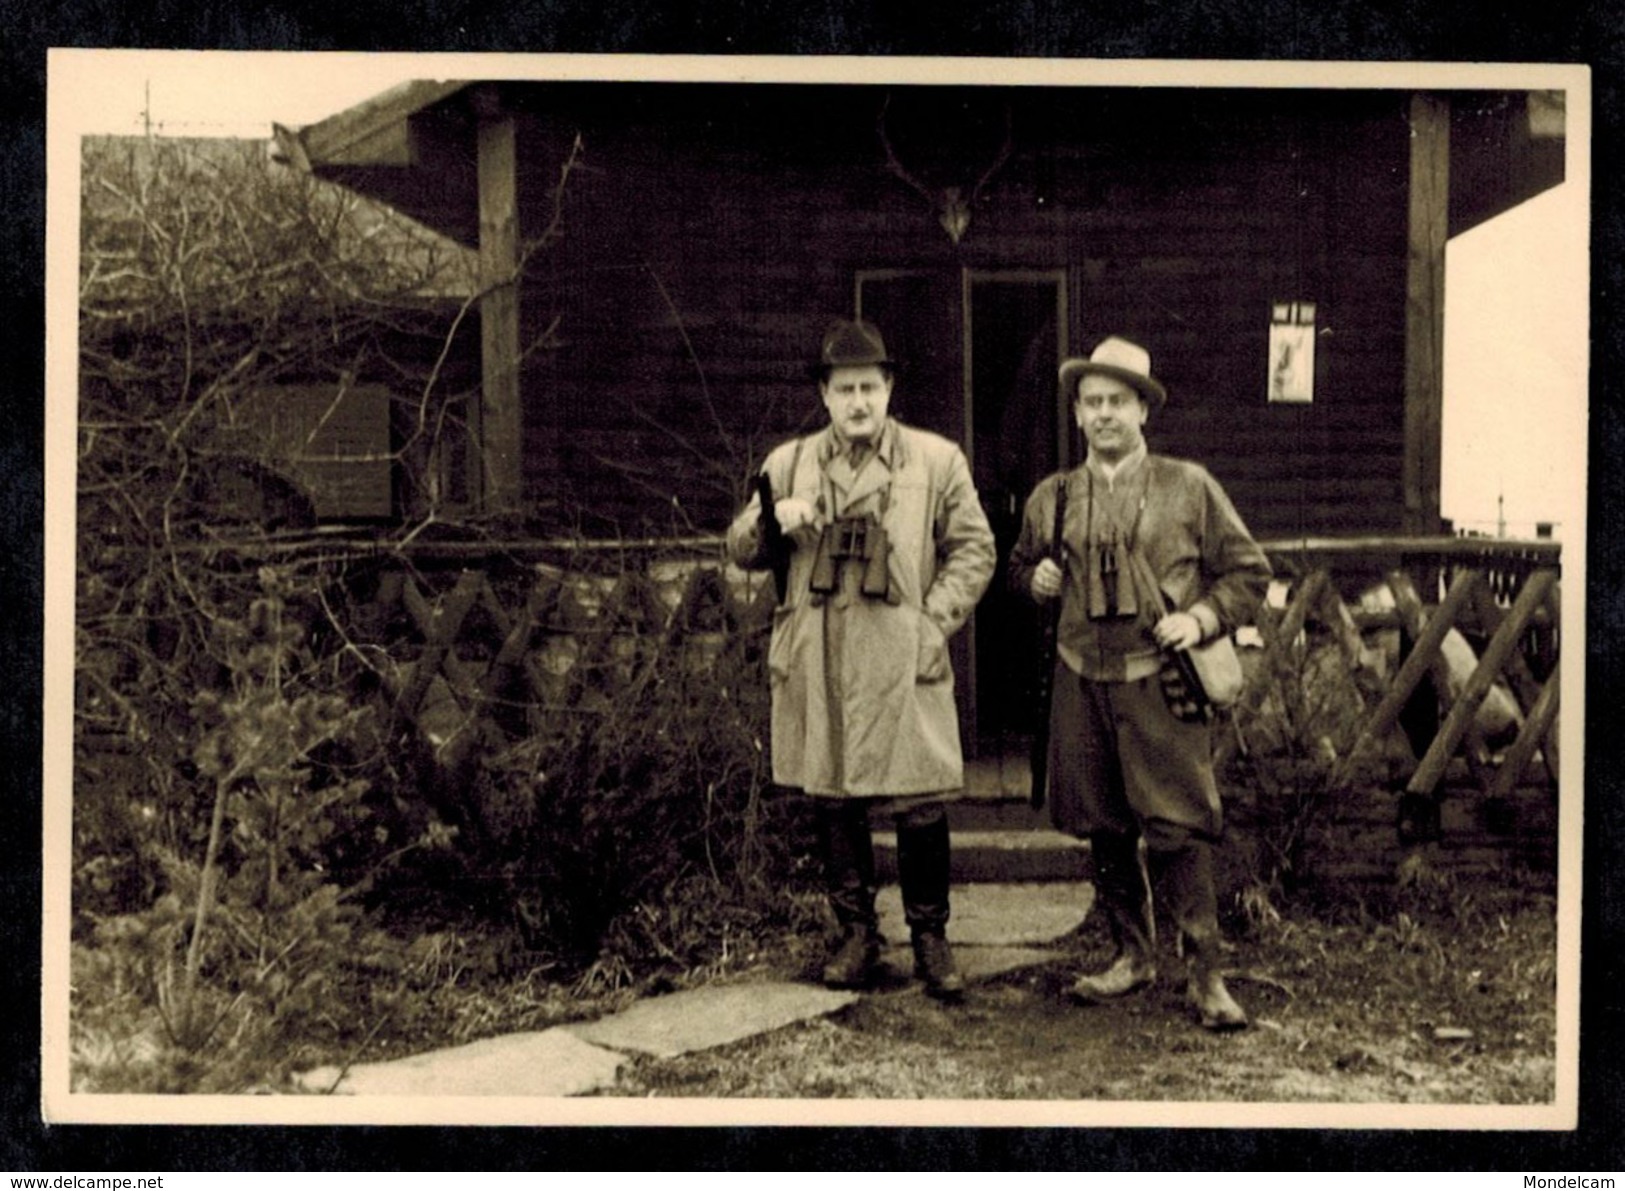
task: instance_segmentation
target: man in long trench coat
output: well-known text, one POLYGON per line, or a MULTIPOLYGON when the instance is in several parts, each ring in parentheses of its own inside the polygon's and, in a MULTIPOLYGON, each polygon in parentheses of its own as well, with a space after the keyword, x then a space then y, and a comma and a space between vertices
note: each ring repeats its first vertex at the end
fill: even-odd
MULTIPOLYGON (((768 662, 772 696, 772 771, 777 784, 802 791, 816 801, 828 896, 842 933, 822 972, 826 985, 861 988, 871 980, 879 949, 870 812, 890 811, 897 825, 899 881, 919 975, 931 995, 952 999, 964 989, 944 936, 949 912, 949 831, 943 803, 963 790, 963 766, 947 641, 967 620, 995 570, 995 545, 963 452, 949 440, 901 424, 888 416, 894 366, 878 330, 866 322, 841 320, 830 327, 815 371, 830 423, 823 431, 775 447, 764 464, 778 521, 790 550, 787 590, 775 616, 768 662)), ((729 528, 728 548, 734 562, 752 568, 768 566, 759 500, 754 498, 729 528)))

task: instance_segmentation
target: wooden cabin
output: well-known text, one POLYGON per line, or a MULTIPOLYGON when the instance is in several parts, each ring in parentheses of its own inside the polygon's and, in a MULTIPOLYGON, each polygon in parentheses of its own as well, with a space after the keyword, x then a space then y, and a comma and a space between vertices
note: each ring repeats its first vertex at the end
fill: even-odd
MULTIPOLYGON (((81 141, 80 415, 90 421, 144 421, 183 397, 186 368, 224 382, 168 444, 187 452, 188 481, 182 506, 166 509, 166 520, 179 525, 229 524, 288 530, 324 521, 391 523, 413 501, 427 469, 406 439, 419 406, 408 386, 437 368, 439 393, 479 392, 479 335, 452 334, 446 351, 447 329, 478 283, 479 255, 382 204, 334 184, 291 173, 272 159, 272 146, 264 140, 94 135, 81 141), (261 350, 238 372, 250 345, 261 350), (172 381, 176 392, 154 396, 172 381)), ((118 468, 104 461, 111 450, 141 453, 143 439, 133 434, 101 439, 81 466, 118 468)))
MULTIPOLYGON (((569 82, 412 82, 299 131, 278 130, 288 162, 392 205, 480 252, 485 286, 478 301, 484 385, 464 492, 470 509, 536 524, 557 519, 596 535, 716 532, 728 522, 768 447, 824 420, 808 368, 830 318, 857 313, 876 322, 903 363, 891 409, 901 420, 943 432, 964 445, 1004 553, 1015 536, 1024 497, 1044 474, 1078 459, 1079 439, 1055 387, 1056 362, 1116 332, 1146 344, 1171 397, 1147 427, 1153 449, 1207 463, 1259 537, 1438 532, 1445 240, 1562 180, 1562 94, 1515 92, 569 82), (1309 328, 1295 342, 1313 350, 1306 400, 1271 401, 1272 323, 1309 328)), ((1007 699, 988 665, 971 687, 984 740, 1007 699)), ((974 652, 1003 656, 1002 615, 979 615, 974 652)))

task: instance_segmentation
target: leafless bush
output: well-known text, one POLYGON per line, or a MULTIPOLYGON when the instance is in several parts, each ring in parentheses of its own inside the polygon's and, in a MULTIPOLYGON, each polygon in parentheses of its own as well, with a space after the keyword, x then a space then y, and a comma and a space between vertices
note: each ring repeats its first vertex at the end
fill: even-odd
POLYGON ((1352 667, 1338 644, 1313 628, 1269 654, 1270 662, 1256 661, 1248 681, 1257 693, 1236 709, 1234 724, 1227 726, 1243 743, 1223 775, 1233 819, 1251 854, 1246 863, 1256 899, 1294 891, 1311 878, 1315 855, 1336 800, 1350 779, 1344 764, 1363 722, 1368 700, 1378 692, 1364 671, 1352 667))
MULTIPOLYGON (((653 590, 642 561, 620 559, 590 573, 564 567, 559 584, 605 593, 596 613, 540 617, 511 678, 460 701, 476 742, 448 767, 395 705, 391 680, 424 661, 425 647, 377 599, 379 571, 420 575, 408 546, 429 525, 478 538, 478 510, 458 506, 453 476, 467 465, 462 413, 477 382, 460 343, 480 294, 460 250, 346 194, 272 162, 257 146, 88 141, 83 155, 74 818, 75 1042, 130 1069, 97 1087, 176 1091, 245 1086, 287 1060, 290 1038, 377 1031, 410 1000, 399 952, 367 912, 387 904, 398 927, 419 907, 480 915, 499 936, 518 927, 539 965, 569 975, 717 963, 781 893, 789 846, 766 793, 764 619, 720 590, 716 567, 699 567, 674 601, 653 590), (310 447, 353 398, 367 390, 388 394, 387 432, 372 449, 335 462, 393 469, 396 516, 317 554, 278 551, 311 525, 310 447), (302 420, 277 416, 293 389, 326 395, 302 420), (523 680, 554 654, 553 686, 523 680)), ((521 250, 521 266, 557 234, 556 222, 521 250)), ((484 665, 502 642, 458 642, 484 665)), ((579 144, 560 167, 561 195, 579 144)))
MULTIPOLYGON (((309 523, 312 504, 288 466, 298 443, 279 454, 266 431, 282 385, 304 384, 330 395, 306 437, 361 384, 387 379, 391 391, 411 394, 422 412, 405 420, 447 430, 465 395, 449 389, 443 363, 468 301, 444 295, 473 292, 460 255, 439 239, 339 190, 272 162, 263 146, 251 143, 90 138, 82 154, 79 358, 76 831, 83 850, 78 908, 114 910, 157 894, 165 882, 142 838, 180 855, 194 848, 210 792, 191 755, 200 731, 193 695, 222 685, 230 668, 219 629, 242 619, 260 592, 255 570, 209 548, 259 539, 282 525, 309 523)), ((400 459, 427 457, 396 441, 400 459)))

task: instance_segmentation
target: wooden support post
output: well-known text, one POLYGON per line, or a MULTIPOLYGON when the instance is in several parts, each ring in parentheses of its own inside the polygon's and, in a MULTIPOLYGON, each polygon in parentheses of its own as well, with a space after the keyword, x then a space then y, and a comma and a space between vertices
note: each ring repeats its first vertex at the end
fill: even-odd
POLYGON ((1431 534, 1439 531, 1442 439, 1443 324, 1445 293, 1445 249, 1448 232, 1450 101, 1442 96, 1419 93, 1412 96, 1410 107, 1410 146, 1405 348, 1404 529, 1409 533, 1431 534))
POLYGON ((1317 569, 1305 578, 1278 625, 1276 631, 1279 647, 1283 650, 1290 650, 1296 638, 1305 626, 1310 609, 1318 604, 1329 583, 1329 574, 1323 569, 1317 569))
POLYGON ((482 511, 501 514, 518 510, 521 492, 520 331, 516 131, 514 118, 503 111, 494 90, 481 93, 478 111, 477 156, 481 292, 480 307, 482 342, 482 395, 477 412, 471 411, 471 488, 482 511))
MULTIPOLYGON (((556 593, 556 586, 549 577, 543 576, 531 586, 517 618, 510 619, 504 610, 499 617, 494 610, 493 614, 504 633, 504 640, 490 666, 481 689, 481 696, 488 701, 495 697, 497 685, 506 672, 522 664, 538 621, 556 593)), ((493 609, 499 607, 493 595, 486 607, 493 609)))
POLYGON ((467 697, 478 680, 470 665, 456 653, 455 645, 462 626, 474 604, 465 606, 461 605, 463 582, 473 582, 479 587, 485 587, 483 574, 466 571, 458 586, 442 604, 432 605, 425 599, 414 584, 409 583, 405 590, 403 603, 431 647, 435 649, 436 664, 454 692, 467 697), (454 610, 456 614, 456 623, 448 624, 443 621, 454 610))
POLYGON ((1245 755, 1246 749, 1237 714, 1243 717, 1261 706, 1270 692, 1280 681, 1284 660, 1290 656, 1297 636, 1304 628, 1310 609, 1316 605, 1329 588, 1329 574, 1323 569, 1316 569, 1302 579, 1278 622, 1272 624, 1266 616, 1258 617, 1257 626, 1265 643, 1262 657, 1254 678, 1243 690, 1239 704, 1229 715, 1233 730, 1222 735, 1215 745, 1215 769, 1223 770, 1239 750, 1245 755))
MULTIPOLYGON (((1373 712, 1362 735, 1378 735, 1391 728, 1399 712, 1412 695, 1424 674, 1430 671, 1439 654, 1441 643, 1482 578, 1482 573, 1476 570, 1464 570, 1458 574, 1445 598, 1416 637, 1412 651, 1400 668, 1390 688, 1373 712)), ((1401 576, 1390 576, 1391 584, 1401 576)))
POLYGON ((1456 701, 1449 716, 1407 786, 1409 793, 1430 795, 1443 775, 1446 766, 1470 727, 1476 712, 1536 609, 1544 599, 1556 577, 1555 572, 1541 571, 1531 575, 1456 701))
POLYGON ((1506 798, 1512 794, 1529 763, 1537 746, 1551 731, 1556 722, 1559 705, 1560 672, 1555 667, 1536 700, 1512 747, 1506 753, 1491 789, 1491 796, 1506 798))
MULTIPOLYGON (((1511 688, 1517 693, 1520 711, 1528 711, 1541 693, 1541 685, 1532 673, 1521 648, 1513 651, 1508 660, 1507 675, 1511 688)), ((1474 609, 1487 640, 1498 630, 1505 617, 1505 613, 1496 603, 1491 593, 1485 589, 1474 599, 1474 609)))
POLYGON ((1333 635, 1346 662, 1352 670, 1367 666, 1370 652, 1367 647, 1352 614, 1343 600, 1336 586, 1328 580, 1323 589, 1317 606, 1319 614, 1328 631, 1333 635))

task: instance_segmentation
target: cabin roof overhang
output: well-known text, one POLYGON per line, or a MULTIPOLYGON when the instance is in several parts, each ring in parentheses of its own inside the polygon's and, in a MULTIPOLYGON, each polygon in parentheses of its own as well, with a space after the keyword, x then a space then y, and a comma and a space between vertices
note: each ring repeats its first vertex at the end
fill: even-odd
MULTIPOLYGON (((279 155, 288 162, 391 205, 467 245, 478 243, 478 194, 472 155, 465 148, 482 113, 501 105, 496 95, 513 88, 534 89, 546 83, 421 80, 404 83, 317 123, 295 130, 276 128, 279 155)), ((1451 102, 1449 235, 1453 237, 1561 183, 1564 177, 1565 105, 1562 91, 1440 91, 1451 102)))
POLYGON ((465 81, 417 80, 403 83, 348 109, 296 131, 278 128, 278 145, 293 165, 316 167, 412 165, 408 124, 411 118, 471 85, 465 81))
POLYGON ((467 81, 418 80, 402 84, 314 124, 295 129, 273 126, 279 160, 389 205, 430 228, 472 248, 478 241, 478 194, 472 160, 465 169, 449 168, 461 155, 448 156, 437 148, 472 134, 473 117, 468 105, 456 98, 478 85, 467 81))
POLYGON ((1449 236, 1454 237, 1562 183, 1565 174, 1566 102, 1562 91, 1451 92, 1449 236))

